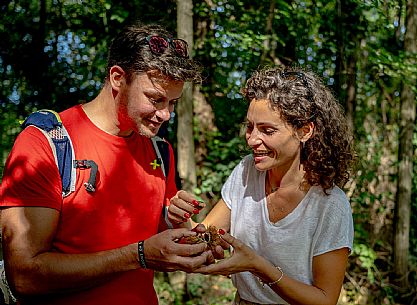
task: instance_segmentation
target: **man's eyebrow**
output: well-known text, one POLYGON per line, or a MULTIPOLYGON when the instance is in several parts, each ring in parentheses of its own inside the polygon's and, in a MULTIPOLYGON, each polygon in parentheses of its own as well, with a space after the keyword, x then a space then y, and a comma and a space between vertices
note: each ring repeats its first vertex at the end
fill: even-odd
POLYGON ((181 92, 181 95, 179 97, 171 99, 170 102, 175 101, 176 102, 182 98, 183 94, 181 92))
POLYGON ((147 94, 151 94, 155 96, 161 97, 165 97, 165 95, 160 91, 154 88, 146 88, 148 89, 144 89, 144 93, 147 94))

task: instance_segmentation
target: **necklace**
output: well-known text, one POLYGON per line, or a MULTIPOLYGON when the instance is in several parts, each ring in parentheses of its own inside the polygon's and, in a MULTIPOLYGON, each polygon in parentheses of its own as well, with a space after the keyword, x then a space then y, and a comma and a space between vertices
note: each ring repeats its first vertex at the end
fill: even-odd
POLYGON ((287 209, 289 208, 288 204, 283 201, 283 197, 278 194, 277 191, 281 189, 287 189, 291 187, 296 185, 300 186, 300 182, 299 181, 295 181, 291 183, 287 184, 283 186, 273 185, 272 183, 271 174, 269 171, 267 174, 266 181, 266 185, 265 189, 266 199, 267 203, 272 214, 278 213, 282 215, 286 213, 287 209))
POLYGON ((272 202, 276 200, 275 196, 276 194, 275 193, 280 187, 272 185, 268 175, 267 177, 266 196, 267 205, 269 206, 269 209, 271 209, 271 213, 269 214, 274 214, 277 212, 279 212, 281 214, 285 212, 285 206, 281 204, 278 206, 272 202))
POLYGON ((276 193, 272 192, 268 194, 266 194, 266 200, 270 216, 271 215, 276 215, 276 213, 282 214, 286 212, 286 207, 285 205, 281 203, 277 204, 277 198, 275 198, 275 194, 276 193))
POLYGON ((299 181, 295 181, 291 183, 287 184, 283 186, 279 185, 275 185, 272 183, 272 179, 270 177, 270 172, 267 173, 266 182, 266 190, 268 194, 274 193, 275 192, 279 189, 282 189, 290 187, 299 184, 297 185, 301 185, 299 181))

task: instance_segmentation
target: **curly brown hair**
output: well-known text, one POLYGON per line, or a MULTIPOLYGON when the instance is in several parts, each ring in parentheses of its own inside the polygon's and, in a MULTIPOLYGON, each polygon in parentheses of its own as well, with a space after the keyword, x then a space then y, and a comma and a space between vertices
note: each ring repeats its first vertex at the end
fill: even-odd
POLYGON ((154 70, 158 70, 163 74, 175 80, 186 81, 201 82, 201 66, 190 58, 178 56, 171 47, 167 48, 165 52, 161 54, 156 54, 152 53, 146 40, 146 36, 155 35, 172 39, 173 35, 164 28, 158 25, 142 25, 140 22, 127 26, 112 40, 108 53, 107 73, 113 65, 118 65, 126 71, 128 83, 131 80, 133 73, 140 73, 154 70))
POLYGON ((295 131, 310 122, 314 122, 314 130, 311 137, 302 148, 300 161, 303 165, 305 171, 304 180, 310 185, 320 185, 325 191, 336 185, 342 188, 349 178, 354 159, 353 137, 341 107, 330 91, 313 72, 294 67, 288 68, 272 67, 274 68, 265 68, 255 72, 248 80, 242 92, 248 101, 263 99, 269 100, 273 109, 278 111, 285 122, 291 126, 295 131))

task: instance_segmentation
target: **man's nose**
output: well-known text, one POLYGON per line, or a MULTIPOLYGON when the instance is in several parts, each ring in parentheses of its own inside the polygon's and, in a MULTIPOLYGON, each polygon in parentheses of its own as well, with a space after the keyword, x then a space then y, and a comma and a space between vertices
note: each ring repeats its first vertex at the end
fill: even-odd
POLYGON ((169 108, 169 106, 165 107, 156 111, 156 116, 160 119, 164 121, 168 121, 169 120, 171 116, 171 112, 169 108))

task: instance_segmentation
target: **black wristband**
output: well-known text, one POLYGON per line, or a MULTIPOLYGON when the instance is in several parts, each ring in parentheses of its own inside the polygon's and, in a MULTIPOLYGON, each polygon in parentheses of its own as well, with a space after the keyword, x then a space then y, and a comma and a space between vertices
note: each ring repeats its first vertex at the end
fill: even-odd
POLYGON ((138 261, 142 269, 147 269, 146 260, 145 261, 144 245, 144 241, 139 241, 138 244, 138 261))

